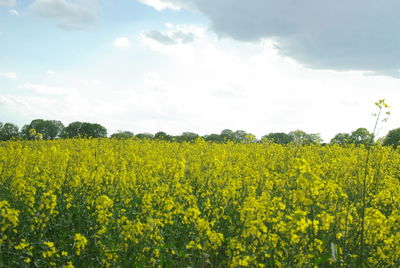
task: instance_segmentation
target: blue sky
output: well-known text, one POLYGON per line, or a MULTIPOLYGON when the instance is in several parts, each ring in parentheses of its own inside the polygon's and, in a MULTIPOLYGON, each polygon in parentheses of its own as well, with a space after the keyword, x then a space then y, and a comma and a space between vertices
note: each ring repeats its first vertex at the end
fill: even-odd
POLYGON ((398 62, 400 39, 397 26, 400 20, 394 11, 400 9, 400 3, 388 1, 378 7, 371 1, 344 3, 333 1, 283 1, 257 0, 246 1, 176 0, 69 0, 0 0, 0 122, 14 122, 21 127, 36 118, 61 120, 66 125, 74 121, 100 122, 112 133, 118 130, 129 130, 135 133, 164 131, 174 135, 188 130, 201 134, 218 133, 225 128, 246 130, 259 136, 272 132, 301 129, 310 133, 320 133, 327 142, 337 132, 350 132, 359 127, 372 128, 373 122, 374 101, 384 97, 392 108, 392 115, 388 123, 382 126, 381 134, 399 126, 400 107, 398 62))

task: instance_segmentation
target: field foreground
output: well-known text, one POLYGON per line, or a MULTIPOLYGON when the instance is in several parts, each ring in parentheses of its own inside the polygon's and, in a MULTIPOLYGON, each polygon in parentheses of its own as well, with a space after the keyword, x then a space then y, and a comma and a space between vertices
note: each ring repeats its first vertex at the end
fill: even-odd
POLYGON ((102 267, 189 267, 313 267, 361 267, 400 267, 400 153, 389 147, 372 147, 370 162, 366 170, 367 150, 362 147, 316 146, 304 146, 265 144, 211 144, 200 140, 193 144, 156 141, 120 141, 104 139, 77 140, 0 142, 0 266, 29 267, 102 267), (365 174, 367 191, 363 203, 363 189, 365 174))

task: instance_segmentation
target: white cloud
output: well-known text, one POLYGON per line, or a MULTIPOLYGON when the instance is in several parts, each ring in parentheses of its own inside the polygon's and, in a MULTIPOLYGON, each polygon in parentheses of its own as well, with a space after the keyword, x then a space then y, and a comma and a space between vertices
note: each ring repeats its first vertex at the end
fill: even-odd
POLYGON ((14 9, 10 9, 12 10, 9 10, 9 14, 13 16, 18 16, 19 14, 20 13, 16 10, 14 9))
POLYGON ((0 6, 15 6, 16 4, 16 0, 0 0, 0 6))
POLYGON ((47 70, 47 72, 46 73, 50 75, 56 74, 55 73, 55 71, 51 70, 47 70))
POLYGON ((80 88, 65 86, 56 86, 44 84, 32 83, 26 83, 20 86, 20 89, 27 89, 26 93, 22 95, 20 94, 13 96, 8 96, 8 99, 12 101, 17 109, 22 111, 26 114, 30 116, 30 118, 56 118, 64 122, 70 120, 74 121, 79 120, 86 120, 85 116, 92 116, 98 112, 99 112, 95 106, 88 97, 84 96, 84 91, 80 88))
POLYGON ((0 72, 0 76, 7 78, 12 79, 14 80, 18 78, 18 75, 16 73, 10 72, 0 72))
POLYGON ((130 47, 130 42, 128 38, 126 37, 120 37, 116 38, 113 42, 113 46, 115 47, 118 47, 123 48, 130 47))
POLYGON ((273 39, 279 43, 279 52, 283 55, 290 56, 310 68, 341 70, 367 70, 399 77, 400 39, 399 29, 400 19, 398 12, 400 8, 400 0, 388 0, 384 2, 356 0, 339 2, 334 0, 323 1, 317 0, 304 1, 282 0, 252 0, 248 1, 236 0, 164 0, 165 3, 191 8, 203 14, 210 19, 212 28, 219 36, 228 36, 238 40, 247 41, 257 41, 267 38, 273 39))
POLYGON ((89 25, 95 22, 96 16, 97 0, 78 0, 73 2, 64 0, 36 0, 30 7, 33 12, 37 15, 44 18, 53 19, 57 20, 57 26, 65 30, 69 30, 73 31, 85 29, 89 25))
POLYGON ((180 6, 166 1, 160 0, 137 0, 140 2, 149 6, 150 6, 159 11, 166 9, 180 10, 180 6))
POLYGON ((168 29, 167 31, 159 31, 155 30, 144 32, 144 37, 151 39, 163 45, 169 45, 182 44, 194 42, 196 38, 204 36, 205 32, 204 28, 192 25, 174 25, 168 22, 166 25, 168 29))
POLYGON ((153 50, 163 53, 167 55, 172 55, 180 60, 186 61, 190 61, 194 57, 196 53, 197 45, 201 43, 208 42, 208 38, 206 34, 206 30, 202 27, 197 26, 193 25, 173 25, 168 23, 166 24, 167 30, 165 31, 150 31, 144 32, 141 36, 141 41, 148 46, 153 50))

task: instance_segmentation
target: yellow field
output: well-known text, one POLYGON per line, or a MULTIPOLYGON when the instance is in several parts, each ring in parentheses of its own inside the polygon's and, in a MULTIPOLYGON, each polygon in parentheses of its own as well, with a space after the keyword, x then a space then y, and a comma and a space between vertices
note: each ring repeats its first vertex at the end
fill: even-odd
POLYGON ((200 140, 194 144, 153 141, 121 141, 105 139, 77 140, 0 142, 0 241, 1 253, 0 266, 29 267, 99 267, 103 266, 118 267, 246 267, 321 267, 358 266, 400 267, 400 153, 388 147, 373 147, 367 172, 364 244, 362 240, 362 191, 367 151, 362 147, 343 148, 338 146, 284 146, 273 144, 211 144, 200 140), (360 259, 361 247, 364 256, 360 259))

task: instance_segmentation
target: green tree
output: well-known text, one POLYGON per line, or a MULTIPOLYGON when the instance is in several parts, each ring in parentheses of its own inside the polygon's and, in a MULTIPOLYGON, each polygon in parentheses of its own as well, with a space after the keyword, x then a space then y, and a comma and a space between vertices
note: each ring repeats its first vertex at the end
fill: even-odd
POLYGON ((57 138, 60 137, 61 134, 64 129, 64 126, 62 122, 57 120, 46 120, 45 123, 45 133, 43 133, 44 140, 45 139, 52 139, 52 140, 57 138))
POLYGON ((31 121, 32 122, 28 125, 24 125, 22 129, 21 128, 21 133, 22 137, 30 139, 30 135, 29 130, 31 129, 35 129, 36 133, 42 135, 43 139, 48 140, 55 139, 59 137, 64 129, 64 126, 61 121, 53 120, 36 119, 31 121))
POLYGON ((62 134, 62 137, 67 138, 79 137, 86 138, 92 137, 93 138, 100 138, 107 137, 107 129, 99 124, 96 124, 76 121, 71 123, 66 127, 65 128, 62 134))
POLYGON ((86 137, 99 138, 107 137, 107 132, 106 128, 99 124, 95 123, 91 123, 83 122, 80 129, 80 134, 82 137, 86 137))
POLYGON ((0 131, 0 140, 4 141, 14 139, 12 138, 17 138, 19 134, 19 127, 11 123, 5 123, 4 126, 1 122, 0 131))
POLYGON ((383 140, 383 145, 386 146, 392 146, 396 148, 400 145, 400 128, 398 128, 390 130, 386 136, 383 140))
POLYGON ((65 127, 61 136, 64 138, 69 138, 78 137, 80 134, 80 129, 82 125, 82 122, 76 121, 71 123, 66 127, 65 127))
POLYGON ((137 134, 134 136, 140 139, 154 139, 154 135, 149 133, 140 133, 138 134, 137 134))
POLYGON ((292 138, 294 143, 297 145, 301 145, 318 144, 322 142, 322 140, 319 134, 309 134, 301 130, 296 130, 289 133, 289 134, 292 138))
POLYGON ((26 139, 31 140, 36 139, 36 134, 37 134, 36 130, 30 127, 30 125, 24 125, 21 129, 19 135, 22 139, 26 139))
POLYGON ((122 140, 127 139, 132 139, 134 137, 134 133, 129 131, 119 131, 116 133, 112 134, 110 138, 114 139, 118 139, 122 140))
POLYGON ((34 119, 36 120, 32 120, 30 124, 26 125, 24 125, 21 129, 21 137, 27 139, 32 139, 33 137, 33 135, 31 135, 31 129, 34 129, 36 133, 34 134, 38 133, 42 134, 45 130, 45 120, 41 119, 34 119))
POLYGON ((290 135, 286 133, 279 132, 277 133, 270 133, 264 136, 263 137, 263 138, 271 141, 278 144, 287 144, 291 142, 293 142, 293 136, 290 135))
POLYGON ((366 145, 366 146, 371 144, 371 141, 373 144, 373 134, 369 132, 366 128, 358 128, 358 129, 352 132, 350 137, 351 143, 358 145, 362 145, 360 144, 366 145))
POLYGON ((160 140, 170 141, 172 140, 172 136, 168 135, 166 132, 160 131, 158 132, 154 135, 154 137, 155 139, 160 140))
POLYGON ((33 119, 29 125, 29 129, 35 129, 36 131, 36 133, 38 133, 42 134, 44 139, 48 138, 47 137, 47 135, 43 133, 47 132, 46 131, 46 121, 42 119, 35 119, 34 121, 33 119))
POLYGON ((177 141, 182 142, 194 142, 199 136, 198 134, 191 132, 184 132, 179 136, 177 137, 177 141))
POLYGON ((233 136, 235 141, 240 143, 244 142, 246 138, 245 138, 247 134, 246 131, 242 130, 237 130, 235 131, 233 136))
POLYGON ((223 129, 225 130, 222 130, 220 135, 222 140, 225 142, 228 141, 236 141, 234 132, 232 130, 228 129, 223 129))
POLYGON ((216 134, 211 134, 207 135, 204 135, 203 137, 205 141, 220 143, 223 143, 224 141, 224 137, 222 135, 216 134))
POLYGON ((332 144, 336 144, 343 145, 350 144, 352 142, 351 139, 351 135, 347 133, 339 133, 335 135, 334 138, 331 139, 330 143, 332 144))

